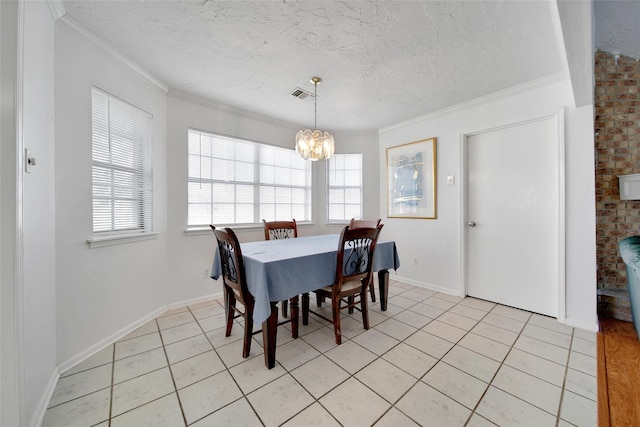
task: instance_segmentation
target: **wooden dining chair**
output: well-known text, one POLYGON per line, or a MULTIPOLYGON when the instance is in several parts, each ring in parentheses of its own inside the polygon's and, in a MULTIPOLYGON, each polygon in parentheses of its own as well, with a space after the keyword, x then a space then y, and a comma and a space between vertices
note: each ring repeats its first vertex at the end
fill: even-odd
POLYGON ((350 221, 349 227, 352 228, 377 228, 379 224, 380 226, 381 219, 376 220, 378 221, 370 220, 357 220, 353 218, 350 221))
POLYGON ((225 336, 228 337, 231 335, 234 319, 241 317, 244 319, 244 340, 242 357, 246 358, 249 356, 253 332, 253 312, 255 301, 253 295, 248 291, 242 254, 239 242, 233 230, 229 228, 222 230, 210 225, 216 237, 221 261, 223 283, 226 314, 226 329, 225 336), (236 305, 236 302, 240 302, 244 306, 244 310, 240 310, 236 305))
MULTIPOLYGON (((287 221, 272 221, 268 222, 263 219, 264 226, 265 240, 273 240, 289 238, 297 238, 297 224, 295 220, 287 221)), ((288 316, 288 301, 282 301, 282 313, 285 318, 288 316)))
POLYGON ((272 221, 268 222, 263 219, 264 226, 265 240, 273 240, 287 238, 297 238, 297 224, 294 218, 290 221, 272 221))
MULTIPOLYGON (((349 228, 377 228, 380 224, 381 220, 380 217, 377 221, 371 220, 357 220, 352 218, 349 225, 349 228)), ((372 281, 370 284, 369 290, 372 302, 376 302, 375 287, 373 281, 373 274, 372 277, 372 281)))
POLYGON ((309 312, 332 323, 333 323, 336 343, 341 344, 340 310, 354 308, 361 311, 364 329, 369 329, 367 289, 370 285, 373 272, 373 257, 379 233, 383 226, 379 224, 378 228, 350 228, 346 226, 341 232, 337 255, 337 264, 334 284, 315 290, 316 294, 331 300, 332 312, 332 320, 310 309, 308 292, 302 295, 303 324, 308 324, 309 312))

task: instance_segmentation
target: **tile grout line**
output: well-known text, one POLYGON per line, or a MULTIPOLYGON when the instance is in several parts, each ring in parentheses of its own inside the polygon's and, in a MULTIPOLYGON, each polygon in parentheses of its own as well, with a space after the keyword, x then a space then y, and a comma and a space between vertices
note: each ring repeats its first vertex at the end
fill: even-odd
MULTIPOLYGON (((495 377, 504 364, 508 356, 514 348, 514 346, 520 336, 529 336, 525 335, 522 335, 527 326, 533 318, 534 313, 528 311, 529 315, 527 319, 524 323, 517 335, 517 336, 513 342, 509 347, 509 349, 507 353, 500 363, 500 365, 494 374, 491 380, 487 383, 488 385, 484 392, 476 404, 467 422, 469 422, 472 415, 476 413, 477 408, 480 403, 488 390, 492 385, 495 377)), ((498 304, 494 304, 494 305, 480 320, 472 319, 477 321, 475 326, 467 331, 464 336, 459 339, 449 350, 439 360, 455 369, 460 370, 459 368, 451 365, 443 360, 442 360, 455 346, 461 345, 461 347, 466 348, 460 344, 459 344, 462 339, 469 334, 472 333, 473 328, 482 322, 482 320, 486 318, 489 314, 491 314, 495 307, 502 306, 498 304)), ((519 397, 497 387, 495 387, 519 400, 524 402, 532 406, 545 412, 549 413, 549 412, 537 406, 530 402, 524 400, 519 397)), ((542 329, 553 332, 559 332, 552 329, 549 329, 543 326, 532 324, 532 326, 536 326, 542 329)), ((457 306, 463 301, 461 301, 450 308, 436 318, 436 319, 448 312, 456 306, 457 306)), ((514 319, 501 315, 502 314, 493 313, 493 315, 507 318, 507 319, 520 322, 516 319, 514 319)), ((455 399, 445 393, 441 392, 442 393, 460 404, 463 404, 455 399)), ((468 350, 481 355, 481 356, 488 357, 471 349, 466 349, 468 350)), ((533 376, 533 378, 549 383, 545 380, 544 379, 533 376)), ((564 382, 561 390, 562 396, 564 393, 564 382)), ((528 373, 516 368, 512 368, 529 375, 528 373)), ((568 363, 565 367, 565 376, 568 369, 568 363)), ((528 352, 524 352, 536 357, 541 357, 535 355, 528 352)), ((555 419, 559 419, 560 416, 559 411, 555 419)), ((498 326, 487 323, 489 325, 503 329, 498 326)), ((572 328, 571 337, 573 335, 575 328, 572 328)), ((493 339, 479 335, 482 337, 494 341, 493 339)), ((552 345, 556 345, 545 341, 540 341, 552 345)), ((460 371, 472 376, 474 376, 464 371, 460 371)), ((559 387, 557 385, 550 383, 549 384, 559 387)), ((510 331, 509 329, 505 329, 506 331, 510 331)), ((570 356, 570 348, 568 354, 570 356)), ((536 338, 530 337, 529 338, 535 339, 536 338)), ((541 359, 549 360, 545 358, 541 359)), ((478 416, 482 416, 479 413, 478 416)), ((521 310, 520 308, 516 310, 521 310)), ((484 382, 481 378, 480 380, 484 382)), ((451 325, 447 323, 448 325, 453 326, 451 325)), ((495 341, 499 343, 499 341, 495 341)))
MULTIPOLYGON (((491 387, 495 378, 502 367, 505 366, 505 362, 507 358, 513 349, 515 344, 517 340, 521 335, 528 322, 531 318, 531 314, 529 314, 528 320, 524 323, 520 331, 502 360, 499 365, 481 396, 477 401, 472 411, 472 415, 477 413, 477 415, 485 419, 488 419, 477 412, 477 409, 491 387)), ((519 397, 505 391, 497 387, 496 388, 528 404, 533 406, 532 404, 521 399, 519 397)), ((497 305, 495 305, 487 314, 491 313, 497 305)), ((470 420, 473 416, 470 416, 465 425, 467 425, 470 420)), ((488 420, 492 423, 494 421, 488 420)))
MULTIPOLYGON (((422 382, 427 386, 433 389, 437 392, 440 393, 464 407, 468 409, 465 405, 450 396, 449 396, 441 391, 434 388, 430 385, 426 383, 424 383, 423 379, 438 363, 442 362, 450 366, 447 362, 443 361, 443 359, 466 335, 470 333, 471 329, 469 329, 457 342, 453 343, 452 342, 453 346, 439 358, 437 358, 437 362, 422 375, 415 383, 400 396, 397 400, 380 418, 380 419, 393 408, 394 408, 401 413, 406 416, 410 419, 419 424, 416 420, 413 419, 410 415, 403 412, 403 411, 396 407, 396 404, 402 400, 416 385, 422 382)), ((443 315, 448 312, 453 308, 459 305, 464 299, 457 302, 452 306, 445 310, 437 316, 435 318, 431 318, 431 322, 421 328, 419 328, 403 340, 401 342, 423 353, 423 351, 405 342, 408 339, 419 331, 423 331, 423 328, 443 315)), ((432 306, 424 302, 438 294, 435 294, 431 295, 419 302, 407 308, 403 308, 403 312, 407 310, 411 311, 411 307, 414 307, 419 304, 425 304, 442 310, 438 307, 432 306)), ((470 413, 465 425, 467 424, 475 412, 474 408, 470 413)), ((412 376, 414 376, 405 371, 401 368, 390 362, 394 366, 412 376)), ((476 321, 474 327, 482 320, 471 319, 476 321)), ((441 339, 443 339, 428 332, 424 331, 424 332, 441 339)), ((486 317, 486 315, 492 310, 488 310, 482 318, 486 317)), ((450 326, 457 328, 456 326, 443 322, 444 323, 450 326)), ((459 370, 457 367, 452 366, 452 368, 459 370)), ((434 357, 426 353, 429 357, 434 357)), ((468 375, 468 373, 461 371, 468 375)), ((397 295, 403 295, 401 293, 397 295)), ((482 399, 480 398, 478 402, 482 399)), ((392 318, 396 316, 390 317, 392 318)), ((375 421, 378 422, 379 420, 375 421)))
MULTIPOLYGON (((305 336, 326 328, 333 332, 330 324, 322 324, 317 328, 299 337, 304 344, 318 353, 310 359, 294 367, 289 370, 279 362, 276 363, 283 369, 284 374, 273 379, 253 390, 249 394, 271 384, 286 375, 293 379, 301 388, 310 395, 313 400, 310 404, 303 407, 293 406, 295 413, 285 420, 280 420, 278 425, 289 422, 293 419, 304 413, 312 406, 316 403, 324 411, 335 421, 341 425, 345 425, 337 419, 335 414, 329 411, 319 400, 323 398, 331 393, 347 381, 354 379, 359 384, 379 397, 390 405, 377 419, 373 421, 373 424, 377 423, 388 415, 394 409, 408 419, 415 421, 416 419, 397 408, 396 405, 406 397, 408 393, 415 388, 417 384, 421 382, 443 396, 447 397, 468 410, 470 409, 463 404, 456 398, 450 396, 449 393, 441 391, 439 389, 424 381, 425 377, 441 362, 467 375, 477 378, 476 376, 468 373, 457 366, 451 365, 443 360, 453 349, 457 347, 479 355, 494 361, 498 361, 497 360, 471 348, 468 348, 460 343, 461 341, 472 334, 476 335, 481 338, 490 342, 494 342, 505 345, 502 341, 494 339, 496 337, 501 338, 498 330, 502 330, 513 333, 512 329, 503 327, 486 322, 488 316, 492 315, 504 317, 510 321, 521 323, 521 321, 516 318, 503 315, 508 312, 503 313, 493 312, 498 307, 504 307, 496 303, 487 311, 481 310, 473 305, 464 304, 465 299, 463 298, 457 301, 457 302, 442 298, 438 298, 438 293, 434 293, 430 295, 409 307, 397 307, 401 311, 390 310, 396 314, 390 315, 379 311, 378 314, 386 317, 375 325, 371 326, 369 330, 373 329, 377 332, 397 341, 390 348, 374 346, 370 348, 378 348, 378 351, 385 350, 380 354, 371 350, 366 346, 369 343, 364 340, 362 344, 355 339, 368 332, 363 330, 347 339, 360 348, 373 354, 374 359, 367 363, 363 366, 359 366, 353 373, 347 371, 348 376, 339 382, 329 390, 325 391, 317 398, 305 388, 298 378, 291 373, 301 367, 316 360, 322 356, 326 357, 330 361, 341 369, 343 369, 340 364, 327 356, 326 353, 332 350, 336 347, 323 351, 315 347, 312 343, 305 340, 305 336), (407 343, 407 340, 416 335, 420 331, 440 339, 444 339, 439 336, 422 329, 436 320, 442 322, 449 327, 459 329, 464 332, 456 342, 447 341, 453 345, 440 357, 435 359, 435 363, 423 374, 419 377, 416 377, 397 365, 383 358, 384 355, 396 348, 402 343, 430 357, 434 357, 418 348, 413 345, 407 343), (385 361, 395 368, 403 372, 412 377, 415 381, 413 385, 403 392, 393 401, 388 400, 379 394, 378 390, 370 387, 355 376, 369 367, 374 363, 380 360, 385 361), (388 320, 394 320, 402 325, 417 329, 401 340, 397 340, 392 334, 394 329, 389 329, 385 331, 376 328, 380 325, 388 320), (427 324, 420 327, 416 327, 411 324, 396 318, 397 315, 410 312, 416 315, 423 316, 428 319, 432 319, 427 324), (412 310, 419 304, 423 304, 443 311, 439 315, 433 318, 412 310), (469 328, 461 328, 454 322, 458 319, 440 319, 448 313, 454 314, 476 322, 469 328), (473 330, 480 324, 485 324, 496 329, 497 335, 493 338, 483 335, 473 332, 473 330), (474 310, 482 311, 484 315, 478 319, 456 312, 451 312, 457 307, 465 307, 474 310), (455 302, 452 306, 444 310, 438 307, 432 306, 426 303, 429 299, 435 298, 450 302, 455 302), (449 323, 450 320, 455 323, 449 323)), ((509 346, 505 354, 501 359, 499 364, 496 370, 493 374, 482 394, 477 400, 474 407, 470 411, 469 415, 464 423, 465 426, 470 423, 474 416, 480 417, 485 420, 489 420, 477 413, 477 409, 491 387, 495 387, 493 384, 499 371, 503 366, 507 366, 506 361, 509 356, 514 350, 516 344, 521 337, 526 337, 532 341, 526 344, 536 346, 535 342, 540 342, 550 346, 565 349, 562 345, 554 344, 558 342, 553 335, 541 335, 542 338, 525 334, 525 330, 530 325, 552 334, 556 334, 569 337, 569 346, 564 366, 564 373, 561 387, 557 385, 539 377, 517 368, 509 367, 519 371, 536 379, 560 388, 561 392, 556 415, 556 420, 555 425, 559 426, 561 422, 567 422, 561 419, 560 411, 565 397, 568 391, 566 388, 569 373, 569 362, 573 353, 578 353, 582 356, 593 358, 588 352, 589 348, 585 345, 580 347, 584 352, 575 351, 573 348, 576 343, 576 339, 581 337, 578 337, 576 328, 570 328, 571 332, 568 334, 553 326, 545 322, 541 322, 537 315, 528 311, 527 321, 522 322, 522 326, 509 346)), ((200 324, 200 319, 195 318, 194 309, 185 305, 186 310, 197 324, 202 334, 204 334, 206 341, 211 347, 219 359, 224 370, 217 373, 225 372, 230 376, 241 393, 241 397, 218 408, 196 420, 194 422, 198 422, 227 407, 242 400, 248 403, 257 419, 263 426, 265 423, 260 416, 247 397, 247 393, 244 392, 235 376, 231 374, 231 368, 239 365, 252 358, 252 357, 245 360, 241 360, 231 366, 222 357, 218 350, 221 346, 214 346, 211 337, 205 332, 202 324, 200 324)), ((182 401, 180 398, 177 387, 176 379, 173 374, 173 369, 168 357, 167 348, 167 344, 165 344, 165 339, 162 335, 162 331, 158 319, 163 316, 158 316, 154 320, 160 339, 162 349, 172 381, 181 412, 182 420, 187 426, 186 414, 182 405, 182 401)), ((111 361, 111 381, 109 393, 109 416, 107 425, 111 427, 113 419, 113 402, 115 383, 116 343, 111 344, 112 348, 111 361)), ((517 349, 526 354, 540 359, 550 363, 555 363, 561 366, 561 364, 556 362, 555 350, 545 354, 550 357, 554 357, 554 360, 523 350, 517 349)), ((547 411, 534 404, 500 388, 498 389, 506 393, 514 398, 543 412, 548 413, 547 411)), ((137 406, 118 415, 119 416, 125 413, 136 410, 152 402, 153 402, 170 395, 166 395, 137 406)), ((401 291, 399 294, 390 294, 390 297, 401 296, 403 293, 412 291, 414 287, 410 287, 401 291)), ((208 375, 208 376, 188 385, 190 386, 218 374, 208 375)), ((154 370, 125 380, 128 381, 158 370, 154 370)), ((86 369, 77 373, 88 371, 106 365, 102 364, 91 368, 86 369)), ((205 353, 207 351, 189 357, 176 363, 193 358, 205 353)), ((594 376, 584 370, 578 369, 579 372, 589 376, 594 376)), ((208 332, 220 331, 224 332, 224 327, 214 329, 208 332)), ((223 344, 222 347, 232 345, 235 341, 223 344)), ((177 343, 194 337, 189 337, 175 341, 177 343)), ((588 400, 592 400, 582 395, 582 393, 576 393, 580 396, 588 400)), ((191 321, 183 324, 171 326, 178 327, 190 323, 191 321)), ((358 312, 348 318, 357 320, 354 316, 358 314, 358 312)), ((581 365, 588 369, 588 365, 583 364, 580 358, 581 365)), ((215 316, 216 314, 203 317, 203 319, 215 316)), ((220 304, 216 298, 215 301, 216 307, 220 304)), ((141 354, 155 349, 150 349, 137 354, 141 354)), ((484 347, 478 347, 478 350, 484 351, 484 347)), ((67 401, 55 406, 59 406, 68 403, 67 401)), ((291 339, 284 344, 294 342, 291 339)), ((78 398, 69 400, 72 401, 84 396, 79 396, 78 398)), ((581 338, 587 341, 591 341, 587 338, 581 338)), ((126 358, 137 356, 133 354, 126 358)), ((228 351, 224 353, 229 357, 228 351)), ((514 310, 527 311, 513 308, 514 310)), ((134 339, 139 337, 133 337, 128 339, 134 339)), ((411 319, 408 316, 405 320, 411 319)), ((468 343, 474 347, 473 343, 468 343)), ((370 310, 371 313, 376 310, 370 310)), ((465 325, 465 322, 459 324, 465 325)), ((456 395, 460 398, 464 397, 456 395)), ((372 302, 371 306, 375 305, 372 302)), ((143 334, 143 336, 150 334, 143 334)), ((485 381, 480 379, 484 383, 485 381)), ((473 312, 468 313, 473 314, 473 312)), ((101 424, 102 422, 97 423, 101 424)))
MULTIPOLYGON (((416 382, 403 393, 400 396, 394 403, 391 403, 391 405, 374 423, 374 424, 378 422, 388 413, 394 408, 405 416, 418 424, 420 423, 414 419, 408 414, 404 413, 403 411, 396 407, 396 404, 402 400, 411 390, 413 390, 431 370, 435 366, 437 365, 448 352, 448 350, 441 358, 437 359, 437 362, 430 368, 419 378, 416 377, 402 368, 398 366, 391 362, 387 361, 389 363, 393 366, 399 369, 412 377, 417 379, 416 382)), ((415 335, 418 331, 422 331, 422 328, 418 328, 413 332, 384 353, 385 354, 398 346, 403 343, 408 346, 435 359, 436 358, 413 346, 405 342, 406 340, 415 335)), ((422 303, 427 300, 431 298, 436 294, 429 296, 421 301, 415 304, 410 307, 404 308, 400 307, 403 313, 408 310, 411 311, 410 308, 422 303)), ((431 321, 427 325, 429 324, 447 312, 452 308, 459 304, 459 301, 447 310, 445 310, 439 315, 434 318, 431 318, 431 321)), ((386 401, 386 399, 370 388, 366 384, 362 384, 366 387, 372 391, 386 401)), ((383 331, 378 331, 393 338, 388 334, 383 331)), ((392 319, 396 316, 395 315, 388 318, 387 320, 392 319)), ((376 359, 382 358, 383 355, 379 355, 376 359)), ((394 296, 401 296, 403 292, 394 296)), ((397 321, 406 325, 405 323, 398 320, 397 321)), ((429 387, 433 388, 428 384, 424 383, 429 387)), ((452 398, 443 393, 442 394, 450 398, 452 398)), ((451 399, 458 403, 455 399, 451 399)), ((454 343, 455 344, 451 348, 458 344, 454 343)), ((428 318, 430 316, 423 316, 428 318)), ((435 390, 437 391, 441 393, 439 390, 435 390)), ((419 314, 421 313, 413 312, 419 314)), ((373 363, 372 361, 369 365, 373 363)))
MULTIPOLYGON (((485 383, 485 381, 470 374, 462 370, 455 366, 451 365, 447 362, 443 360, 446 356, 450 352, 458 345, 462 339, 471 333, 472 329, 482 322, 496 306, 495 303, 494 306, 489 310, 478 320, 474 319, 476 322, 472 328, 468 329, 464 335, 457 341, 439 358, 437 363, 422 376, 419 381, 422 381, 425 376, 440 362, 444 363, 451 367, 479 380, 485 383)), ((473 409, 469 408, 470 412, 464 425, 467 426, 474 414, 476 414, 476 410, 485 395, 487 391, 491 385, 492 379, 487 385, 487 386, 482 394, 478 399, 473 409)), ((453 308, 460 305, 464 298, 463 299, 447 310, 442 313, 433 320, 435 320, 447 313, 453 308)), ((466 406, 454 398, 448 395, 441 391, 434 388, 434 389, 466 408, 466 406)), ((485 357, 487 357, 470 349, 466 349, 468 350, 485 357)), ((500 368, 500 366, 494 375, 495 376, 500 368)), ((432 388, 432 386, 426 383, 425 384, 432 388)), ((478 416, 482 416, 479 413, 478 416)), ((505 357, 506 360, 506 354, 505 357)))
MULTIPOLYGON (((359 372, 379 359, 381 356, 360 345, 351 338, 344 337, 348 340, 343 343, 353 341, 353 344, 357 345, 365 350, 370 352, 376 356, 375 359, 358 370, 353 374, 345 370, 345 372, 349 375, 346 379, 328 390, 317 399, 291 372, 323 356, 333 363, 339 368, 344 370, 339 364, 325 354, 327 352, 337 348, 337 346, 325 351, 321 351, 305 340, 304 340, 303 336, 299 336, 298 338, 315 350, 319 352, 319 354, 303 363, 290 370, 278 362, 278 363, 292 379, 302 387, 314 400, 313 402, 295 413, 295 414, 283 422, 282 425, 293 419, 297 416, 316 403, 326 411, 339 425, 344 426, 320 401, 320 399, 327 395, 350 379, 353 379, 357 381, 365 387, 373 392, 384 400, 388 402, 387 400, 358 379, 354 375, 359 372)), ((310 333, 326 328, 331 330, 333 333, 333 328, 330 327, 331 323, 326 323, 316 320, 321 326, 310 333)), ((252 393, 259 389, 264 387, 282 377, 281 376, 263 385, 252 391, 252 393)), ((381 417, 392 408, 395 406, 392 402, 390 408, 381 415, 381 417)), ((387 316, 387 318, 381 322, 379 324, 393 318, 387 316)), ((347 317, 355 319, 352 314, 347 314, 347 317)), ((357 334, 354 338, 364 333, 368 330, 357 334)), ((391 348, 394 348, 403 341, 399 341, 399 342, 391 348)), ((391 336, 381 331, 378 332, 391 336)), ((370 326, 370 329, 374 329, 375 327, 370 326)), ((379 421, 377 419, 374 423, 379 421)))
MULTIPOLYGON (((220 360, 225 369, 225 370, 201 379, 187 386, 188 387, 198 383, 218 374, 226 371, 240 391, 242 395, 241 397, 237 399, 232 401, 210 413, 205 415, 197 420, 194 421, 194 423, 198 422, 203 419, 243 399, 245 400, 252 410, 262 425, 265 426, 264 422, 255 409, 238 383, 236 378, 231 374, 230 369, 238 365, 234 365, 230 367, 227 364, 218 352, 215 345, 214 346, 209 337, 200 324, 199 319, 194 317, 195 321, 198 325, 205 337, 220 360)), ((240 326, 244 329, 245 327, 244 322, 241 326, 238 321, 238 326, 240 326)), ((221 327, 213 330, 221 329, 225 329, 227 327, 225 326, 221 327)), ((189 425, 186 421, 186 415, 185 418, 185 426, 189 425)), ((253 334, 250 339, 254 340, 253 334)), ((225 314, 225 325, 227 320, 225 314)), ((191 308, 187 307, 190 312, 191 308)), ((231 320, 235 322, 235 319, 231 320)), ((228 345, 233 344, 229 343, 228 345)), ((214 301, 218 301, 217 299, 214 301)))
POLYGON ((572 332, 571 337, 569 349, 566 362, 564 375, 563 378, 563 382, 561 391, 561 395, 558 404, 558 415, 556 421, 556 427, 559 426, 561 419, 561 411, 562 405, 565 395, 565 390, 568 372, 569 370, 569 364, 571 356, 572 346, 573 348, 573 341, 575 332, 575 328, 572 332))
POLYGON ((110 390, 109 405, 108 422, 108 426, 110 427, 111 423, 113 408, 113 398, 115 375, 115 366, 116 358, 115 360, 116 346, 115 341, 112 345, 113 349, 112 350, 112 356, 111 383, 110 390))
MULTIPOLYGON (((173 386, 174 390, 179 406, 181 412, 182 418, 186 426, 188 425, 185 412, 178 391, 170 361, 167 352, 166 348, 162 334, 162 330, 156 318, 156 325, 158 329, 158 333, 161 341, 163 352, 167 365, 173 386)), ((195 320, 195 317, 189 308, 187 308, 195 320)), ((166 396, 162 396, 161 398, 166 396)))

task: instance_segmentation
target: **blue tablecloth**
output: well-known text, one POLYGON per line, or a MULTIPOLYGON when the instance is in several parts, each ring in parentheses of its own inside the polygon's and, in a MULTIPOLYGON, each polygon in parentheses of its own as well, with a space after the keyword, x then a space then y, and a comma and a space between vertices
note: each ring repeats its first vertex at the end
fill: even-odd
MULTIPOLYGON (((260 324, 268 318, 271 311, 270 302, 286 300, 292 297, 306 292, 310 292, 333 283, 335 279, 339 234, 332 234, 295 238, 241 243, 248 289, 255 298, 255 304, 253 318, 255 324, 260 324)), ((400 264, 395 242, 378 240, 374 255, 374 271, 398 268, 400 264)), ((219 253, 216 247, 211 273, 212 279, 217 279, 222 273, 219 253)))

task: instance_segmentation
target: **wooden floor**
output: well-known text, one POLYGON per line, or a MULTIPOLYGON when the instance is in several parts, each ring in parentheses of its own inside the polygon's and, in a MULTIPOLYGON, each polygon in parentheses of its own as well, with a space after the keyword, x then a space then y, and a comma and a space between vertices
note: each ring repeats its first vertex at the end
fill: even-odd
POLYGON ((640 425, 640 344, 632 323, 605 318, 600 318, 600 331, 597 335, 598 383, 598 427, 636 426, 640 425))

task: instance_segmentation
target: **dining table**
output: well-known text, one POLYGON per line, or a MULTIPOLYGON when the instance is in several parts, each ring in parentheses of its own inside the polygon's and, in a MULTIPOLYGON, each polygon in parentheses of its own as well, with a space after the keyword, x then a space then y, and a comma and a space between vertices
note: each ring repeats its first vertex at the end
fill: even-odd
MULTIPOLYGON (((275 366, 278 309, 277 302, 292 299, 297 303, 297 296, 333 284, 335 280, 338 247, 340 238, 340 234, 326 234, 285 239, 258 241, 241 243, 247 287, 255 299, 253 317, 254 324, 262 324, 264 343, 265 365, 270 369, 275 366)), ((378 273, 380 307, 383 312, 387 309, 387 304, 389 281, 389 269, 396 269, 401 266, 395 242, 378 239, 374 253, 373 270, 378 273)), ((223 274, 217 244, 211 270, 211 278, 216 280, 223 274)))

